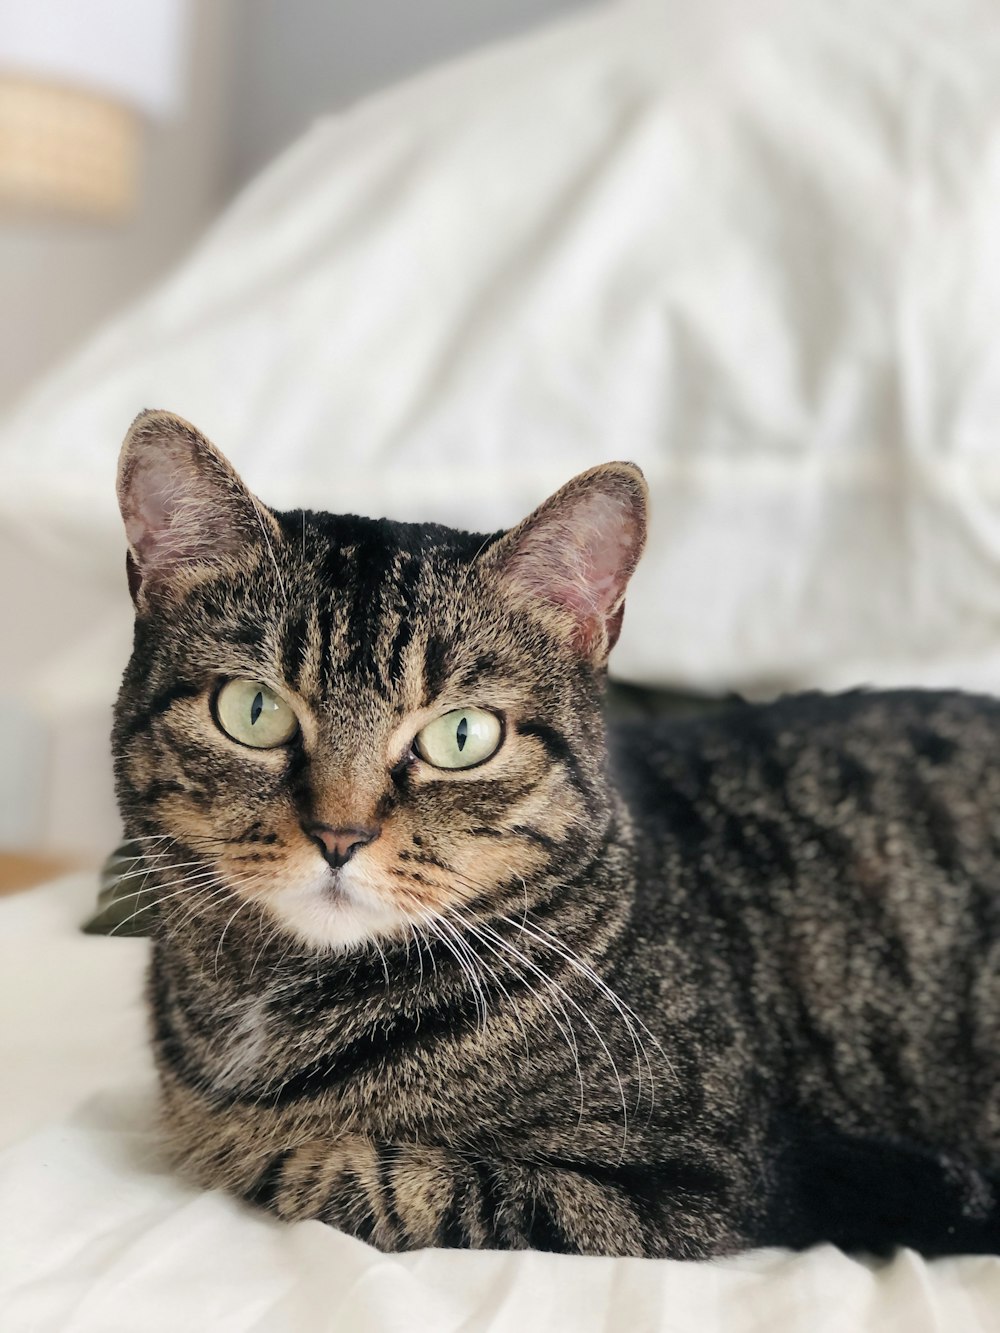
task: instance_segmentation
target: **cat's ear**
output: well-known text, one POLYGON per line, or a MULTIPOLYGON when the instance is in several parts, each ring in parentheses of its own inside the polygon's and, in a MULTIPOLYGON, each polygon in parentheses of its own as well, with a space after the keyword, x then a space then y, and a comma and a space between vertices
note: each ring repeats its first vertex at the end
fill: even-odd
POLYGON ((129 548, 127 560, 130 592, 137 606, 153 590, 182 591, 214 565, 232 563, 249 545, 281 538, 272 514, 255 498, 220 452, 189 423, 165 411, 145 411, 136 418, 125 437, 119 460, 117 490, 129 548))
POLYGON ((620 633, 626 586, 641 555, 646 535, 648 492, 641 470, 631 463, 615 462, 598 466, 575 477, 490 548, 488 557, 509 592, 519 601, 543 608, 554 627, 565 635, 577 650, 596 667, 603 666, 620 633))

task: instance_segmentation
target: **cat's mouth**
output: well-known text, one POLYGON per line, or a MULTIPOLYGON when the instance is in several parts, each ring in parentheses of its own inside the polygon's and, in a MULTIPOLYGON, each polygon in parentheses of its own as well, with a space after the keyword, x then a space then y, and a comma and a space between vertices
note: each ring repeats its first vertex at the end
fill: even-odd
POLYGON ((335 900, 349 898, 350 892, 349 886, 345 883, 342 874, 343 867, 329 868, 325 871, 325 881, 322 887, 322 891, 335 900))
POLYGON ((326 865, 277 881, 261 901, 278 923, 308 945, 322 949, 347 949, 377 938, 393 935, 406 928, 405 919, 371 871, 354 862, 335 868, 326 865))
POLYGON ((370 889, 351 882, 350 876, 346 873, 347 867, 326 868, 321 874, 318 892, 321 898, 334 908, 354 908, 363 913, 370 908, 377 908, 382 902, 381 896, 373 895, 370 889))

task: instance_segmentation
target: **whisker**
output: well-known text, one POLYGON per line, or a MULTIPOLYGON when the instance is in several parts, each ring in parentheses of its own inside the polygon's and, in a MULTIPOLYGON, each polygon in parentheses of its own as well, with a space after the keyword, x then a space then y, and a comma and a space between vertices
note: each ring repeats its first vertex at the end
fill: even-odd
POLYGON ((181 918, 179 924, 183 928, 197 918, 203 918, 209 911, 225 902, 231 895, 228 886, 221 882, 215 885, 207 884, 200 887, 199 893, 193 896, 193 900, 188 909, 181 918))
POLYGON ((449 931, 456 943, 470 959, 482 966, 489 974, 505 997, 520 1026, 525 1046, 526 1055, 530 1054, 528 1046, 527 1034, 519 1008, 493 968, 474 950, 458 929, 441 914, 432 914, 436 923, 449 931))
POLYGON ((488 1015, 488 1008, 479 978, 450 938, 439 929, 441 919, 425 912, 421 915, 421 919, 428 928, 450 952, 458 964, 461 973, 468 978, 476 1000, 477 1022, 481 1031, 485 1028, 488 1015))
MULTIPOLYGON (((519 1024, 524 1044, 526 1058, 530 1058, 530 1050, 527 1032, 521 1012, 521 1008, 502 982, 494 969, 481 956, 476 955, 506 999, 519 1024)), ((504 964, 525 987, 530 995, 538 995, 537 991, 533 990, 526 978, 514 967, 507 960, 504 964)), ((475 936, 488 947, 495 957, 499 959, 500 955, 488 942, 480 937, 475 936)), ((474 952, 469 945, 470 951, 474 952)))
POLYGON ((386 987, 387 993, 391 986, 388 964, 385 954, 376 938, 372 936, 371 943, 378 952, 382 965, 385 977, 386 987))
MULTIPOLYGON (((195 861, 165 864, 153 864, 115 876, 118 883, 143 876, 148 878, 154 871, 168 869, 172 871, 202 865, 204 861, 200 859, 195 861)), ((161 855, 166 856, 167 852, 161 855)))
MULTIPOLYGON (((248 978, 248 981, 252 981, 256 968, 267 949, 274 939, 281 934, 281 925, 276 923, 263 939, 261 946, 251 966, 248 978)), ((262 920, 261 933, 263 937, 263 926, 266 922, 266 918, 262 912, 261 916, 262 920)))
POLYGON ((250 897, 239 904, 227 921, 220 935, 216 948, 214 958, 214 973, 216 980, 218 977, 218 967, 220 954, 225 937, 232 923, 241 912, 251 905, 253 901, 250 897))
POLYGON ((628 1135, 629 1121, 628 1105, 620 1072, 612 1054, 597 1027, 576 1000, 561 985, 530 961, 523 952, 518 950, 495 931, 480 922, 476 928, 484 930, 496 941, 499 946, 519 956, 522 962, 548 980, 553 987, 557 988, 577 1012, 591 1030, 605 1054, 617 1082, 623 1117, 623 1138, 621 1152, 623 1160, 628 1135))
MULTIPOLYGON (((544 989, 552 993, 552 997, 558 1005, 566 1025, 565 1029, 553 1009, 548 1011, 564 1039, 573 1058, 580 1094, 580 1102, 578 1110, 578 1128, 582 1124, 585 1107, 586 1092, 582 1072, 578 1042, 571 1017, 563 999, 571 999, 559 983, 514 946, 480 924, 475 926, 467 923, 467 927, 499 958, 499 953, 489 938, 490 934, 507 953, 511 953, 539 979, 544 989)), ((509 961, 508 966, 528 986, 526 979, 509 961)), ((540 995, 541 991, 532 991, 529 985, 530 993, 540 995)))
MULTIPOLYGON (((518 929, 561 957, 602 994, 620 1015, 632 1042, 637 1063, 637 1094, 636 1113, 640 1110, 642 1090, 642 1072, 639 1055, 645 1063, 649 1081, 650 1117, 655 1103, 655 1081, 651 1063, 645 1045, 636 1031, 637 1024, 657 1047, 671 1075, 675 1076, 675 1070, 656 1038, 634 1012, 600 976, 575 953, 544 929, 531 926, 522 921, 518 929)), ((508 924, 518 925, 508 917, 504 917, 508 924)))
MULTIPOLYGON (((471 959, 473 972, 471 979, 477 988, 477 1016, 485 1024, 485 1010, 481 1011, 478 1003, 480 996, 485 1005, 485 996, 474 973, 476 964, 486 970, 506 999, 520 1027, 526 1054, 530 1056, 528 1037, 520 1007, 501 980, 496 971, 470 944, 465 932, 471 933, 524 985, 530 995, 541 997, 541 991, 532 987, 527 979, 508 959, 504 959, 486 937, 478 932, 469 920, 456 914, 457 926, 442 913, 429 911, 417 897, 398 885, 396 889, 416 907, 420 918, 452 953, 465 975, 470 977, 470 969, 464 960, 471 959), (442 936, 442 928, 448 930, 448 937, 442 936)), ((578 1115, 578 1128, 582 1121, 584 1111, 585 1089, 579 1057, 579 1050, 571 1018, 560 996, 556 993, 553 997, 559 1006, 566 1024, 565 1028, 551 1007, 547 1008, 573 1057, 580 1090, 580 1103, 578 1115)), ((542 981, 546 989, 562 990, 555 981, 514 950, 542 981)))
MULTIPOLYGON (((419 929, 413 921, 408 919, 407 923, 413 939, 417 954, 419 969, 419 975, 417 985, 417 990, 418 998, 424 981, 424 974, 423 951, 421 945, 421 938, 418 932, 419 929)), ((407 944, 407 963, 409 960, 409 941, 407 944)))
MULTIPOLYGON (((193 888, 197 890, 207 887, 207 882, 212 876, 208 874, 203 877, 199 877, 193 880, 175 880, 161 887, 168 888, 180 883, 182 887, 175 892, 164 896, 154 896, 149 904, 140 904, 128 917, 117 923, 113 929, 109 932, 109 936, 113 935, 136 918, 149 907, 159 907, 162 903, 190 892, 193 888)), ((134 897, 138 896, 143 890, 137 890, 136 892, 125 896, 134 897)))
POLYGON ((253 509, 254 516, 259 526, 269 557, 274 569, 278 586, 287 606, 288 600, 287 590, 275 555, 273 546, 263 518, 255 503, 253 509))
MULTIPOLYGON (((640 1032, 646 1036, 656 1049, 671 1077, 676 1079, 676 1072, 657 1037, 602 977, 561 940, 536 923, 528 924, 528 912, 524 911, 520 922, 502 912, 494 913, 494 919, 509 924, 544 948, 551 950, 598 990, 615 1010, 625 1026, 634 1050, 636 1062, 637 1084, 635 1113, 641 1108, 645 1065, 649 1102, 646 1120, 648 1125, 655 1103, 655 1079, 649 1054, 640 1032)), ((454 878, 475 894, 482 893, 484 887, 454 871, 454 878)), ((521 882, 527 908, 527 889, 523 877, 516 876, 521 882)))

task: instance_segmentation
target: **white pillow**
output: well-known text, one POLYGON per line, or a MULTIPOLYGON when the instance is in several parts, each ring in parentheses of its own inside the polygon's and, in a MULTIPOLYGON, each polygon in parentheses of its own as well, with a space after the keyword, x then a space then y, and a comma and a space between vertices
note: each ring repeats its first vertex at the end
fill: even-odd
POLYGON ((66 714, 81 700, 106 710, 127 645, 129 610, 113 484, 116 450, 130 418, 143 406, 168 407, 190 418, 219 443, 266 502, 444 521, 486 530, 515 521, 573 473, 608 457, 637 460, 652 485, 653 521, 648 553, 635 579, 613 671, 639 682, 765 693, 776 688, 906 682, 994 686, 1000 671, 1000 54, 990 0, 847 0, 740 6, 629 0, 456 63, 315 126, 238 200, 173 276, 26 397, 0 430, 0 521, 31 556, 7 581, 4 603, 38 604, 32 571, 44 568, 52 664, 29 681, 38 706, 66 714), (73 657, 59 656, 59 625, 85 607, 89 638, 73 657))

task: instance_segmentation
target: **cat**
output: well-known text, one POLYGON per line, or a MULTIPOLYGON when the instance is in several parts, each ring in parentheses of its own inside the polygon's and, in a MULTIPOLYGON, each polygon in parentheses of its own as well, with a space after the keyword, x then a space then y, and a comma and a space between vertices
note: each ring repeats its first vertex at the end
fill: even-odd
POLYGON ((803 1247, 822 1240, 869 1251, 1000 1252, 1000 702, 951 692, 810 694, 763 705, 736 703, 707 718, 605 728, 601 710, 607 660, 621 627, 626 587, 645 543, 647 490, 636 466, 610 462, 575 477, 514 529, 482 536, 437 526, 266 508, 202 434, 170 413, 144 412, 128 431, 117 480, 136 615, 134 646, 114 713, 113 744, 119 807, 157 897, 148 994, 166 1140, 179 1170, 204 1187, 221 1186, 285 1219, 319 1218, 387 1251, 437 1245, 698 1259, 767 1244, 803 1247))

